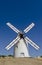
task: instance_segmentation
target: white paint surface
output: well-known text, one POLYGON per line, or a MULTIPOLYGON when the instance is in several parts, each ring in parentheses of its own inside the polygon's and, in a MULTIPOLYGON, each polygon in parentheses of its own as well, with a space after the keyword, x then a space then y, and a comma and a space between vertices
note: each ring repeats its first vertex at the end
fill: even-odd
POLYGON ((29 55, 29 51, 28 51, 25 41, 24 43, 24 39, 20 39, 18 43, 16 44, 15 49, 15 55, 13 56, 18 57, 31 57, 29 55))

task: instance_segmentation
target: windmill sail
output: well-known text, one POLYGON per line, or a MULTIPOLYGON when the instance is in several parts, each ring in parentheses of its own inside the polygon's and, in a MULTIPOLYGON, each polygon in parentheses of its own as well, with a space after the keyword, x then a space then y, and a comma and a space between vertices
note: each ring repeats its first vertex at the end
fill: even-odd
POLYGON ((11 29, 17 33, 21 32, 20 31, 10 23, 8 23, 10 22, 6 23, 11 29))
POLYGON ((27 42, 36 49, 38 50, 39 48, 39 46, 37 45, 31 40, 27 37, 25 37, 26 42, 27 42))
POLYGON ((29 25, 24 31, 26 33, 33 28, 35 24, 33 23, 29 25))
POLYGON ((12 41, 6 48, 8 50, 19 41, 20 38, 18 37, 12 41))

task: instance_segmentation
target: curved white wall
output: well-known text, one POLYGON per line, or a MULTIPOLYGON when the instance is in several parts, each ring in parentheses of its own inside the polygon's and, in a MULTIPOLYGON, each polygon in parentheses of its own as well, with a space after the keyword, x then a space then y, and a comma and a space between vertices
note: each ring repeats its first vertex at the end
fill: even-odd
POLYGON ((18 57, 30 57, 29 54, 29 52, 26 45, 24 41, 24 39, 20 39, 18 43, 16 44, 15 49, 15 55, 13 56, 18 57))

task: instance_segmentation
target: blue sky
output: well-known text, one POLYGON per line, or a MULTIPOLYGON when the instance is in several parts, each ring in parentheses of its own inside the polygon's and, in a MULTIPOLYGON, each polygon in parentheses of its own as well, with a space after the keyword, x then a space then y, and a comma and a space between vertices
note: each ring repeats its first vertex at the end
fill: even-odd
POLYGON ((22 30, 23 31, 27 26, 33 22, 35 23, 34 29, 33 27, 27 34, 24 35, 26 35, 37 44, 41 47, 40 48, 37 52, 32 46, 29 45, 29 52, 31 56, 38 56, 42 55, 42 0, 34 0, 36 1, 32 0, 33 1, 29 0, 20 0, 22 1, 18 0, 6 0, 8 1, 4 0, 1 0, 0 3, 0 55, 7 55, 12 54, 13 56, 13 51, 14 47, 12 47, 8 52, 5 48, 15 37, 16 39, 17 34, 6 25, 7 22, 9 22, 14 25, 14 26, 20 30, 22 30))

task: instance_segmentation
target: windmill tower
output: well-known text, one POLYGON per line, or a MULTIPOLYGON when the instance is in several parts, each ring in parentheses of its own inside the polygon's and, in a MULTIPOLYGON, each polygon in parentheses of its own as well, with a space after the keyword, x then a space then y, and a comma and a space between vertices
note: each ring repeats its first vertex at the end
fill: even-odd
MULTIPOLYGON (((29 53, 29 49, 26 47, 28 47, 28 43, 29 44, 35 48, 37 51, 39 48, 39 46, 35 44, 32 40, 27 37, 27 35, 25 38, 24 34, 15 27, 10 23, 8 23, 10 22, 6 23, 10 28, 18 34, 18 37, 17 35, 16 39, 13 40, 9 45, 4 48, 8 50, 14 45, 15 45, 15 48, 14 53, 15 51, 14 57, 30 57, 29 53)), ((30 31, 34 26, 36 24, 32 23, 24 30, 24 33, 26 33, 30 31)))

